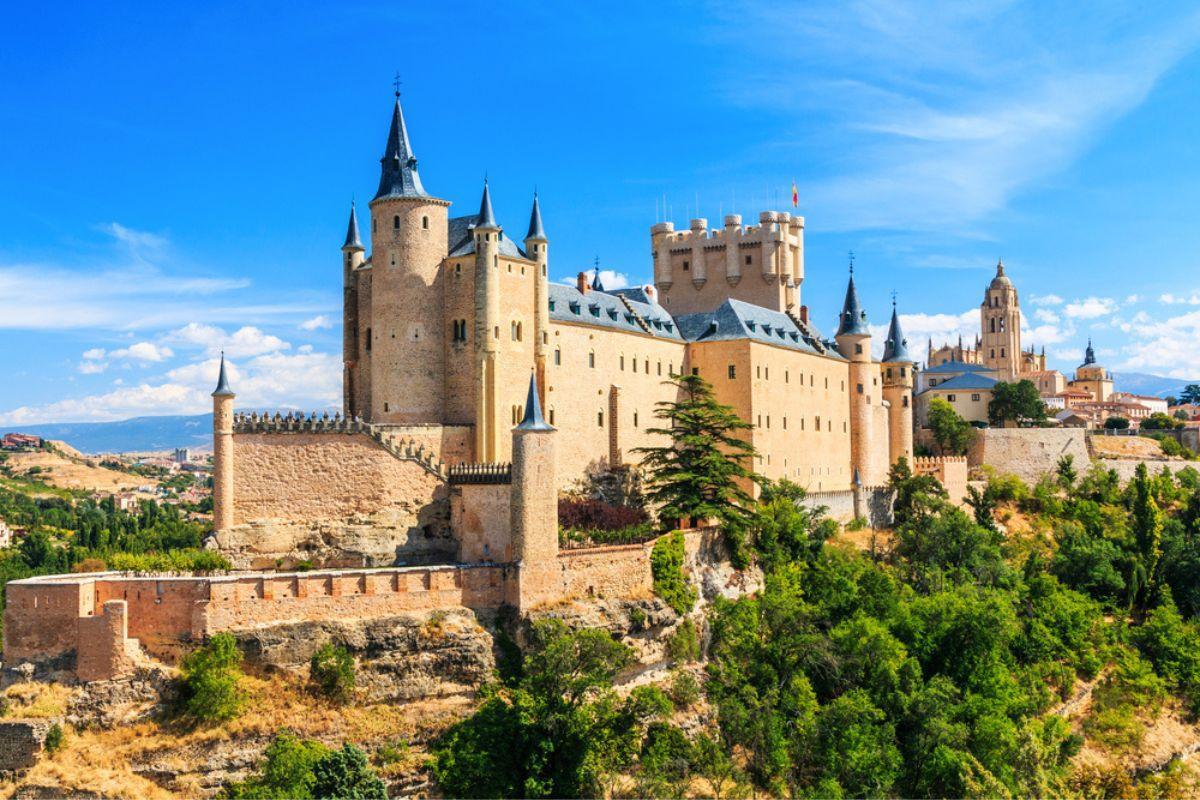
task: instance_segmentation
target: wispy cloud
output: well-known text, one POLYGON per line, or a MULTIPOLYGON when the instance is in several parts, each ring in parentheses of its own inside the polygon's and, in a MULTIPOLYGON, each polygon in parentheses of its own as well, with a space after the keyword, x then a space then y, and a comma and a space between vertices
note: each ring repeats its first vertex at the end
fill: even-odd
POLYGON ((1098 132, 1143 102, 1160 77, 1200 43, 1200 14, 1193 8, 1176 13, 1132 14, 1101 2, 1085 15, 1054 11, 1038 4, 997 1, 950 5, 912 0, 862 0, 850 3, 819 3, 780 14, 778 4, 762 2, 715 7, 714 37, 753 52, 760 72, 739 75, 724 90, 732 102, 793 118, 784 135, 759 147, 773 159, 827 157, 831 174, 801 187, 826 229, 966 230, 1005 206, 1018 193, 1063 170, 1084 152, 1098 132))
POLYGON ((314 331, 320 329, 328 329, 332 327, 332 323, 328 315, 319 315, 306 320, 298 326, 301 330, 310 331, 314 331))

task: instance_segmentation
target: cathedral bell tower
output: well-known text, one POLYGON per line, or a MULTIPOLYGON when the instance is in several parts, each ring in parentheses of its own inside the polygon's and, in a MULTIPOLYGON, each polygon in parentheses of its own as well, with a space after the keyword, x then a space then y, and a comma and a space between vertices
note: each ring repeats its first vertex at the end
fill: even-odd
POLYGON ((1001 381, 1012 381, 1020 371, 1021 356, 1020 333, 1021 319, 1017 291, 1011 280, 1005 274, 1003 260, 997 263, 997 273, 986 290, 981 309, 982 338, 979 350, 982 364, 996 373, 1001 381))

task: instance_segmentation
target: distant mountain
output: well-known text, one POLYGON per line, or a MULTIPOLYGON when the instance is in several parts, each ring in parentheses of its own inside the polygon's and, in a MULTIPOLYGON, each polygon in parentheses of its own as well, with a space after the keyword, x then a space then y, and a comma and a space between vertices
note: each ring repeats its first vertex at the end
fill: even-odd
POLYGON ((91 454, 125 452, 158 451, 182 447, 209 450, 212 445, 212 414, 186 416, 147 416, 112 422, 84 423, 54 423, 21 426, 10 429, 48 439, 64 441, 81 452, 91 454))
POLYGON ((1177 396, 1187 384, 1200 384, 1200 377, 1190 380, 1183 380, 1150 374, 1131 372, 1118 372, 1115 376, 1115 388, 1119 391, 1158 397, 1177 396))

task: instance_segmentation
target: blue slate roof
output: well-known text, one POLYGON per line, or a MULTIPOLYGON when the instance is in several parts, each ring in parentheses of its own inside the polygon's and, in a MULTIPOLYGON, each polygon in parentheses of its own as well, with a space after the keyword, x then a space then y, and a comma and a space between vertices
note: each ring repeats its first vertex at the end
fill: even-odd
MULTIPOLYGON (((478 222, 478 215, 470 215, 448 219, 449 257, 458 257, 475 253, 475 243, 472 231, 478 222)), ((502 233, 500 244, 499 253, 506 256, 524 258, 529 258, 507 235, 502 233)))
POLYGON ((615 293, 589 291, 585 296, 574 286, 551 284, 549 290, 550 318, 557 321, 591 325, 668 339, 682 340, 679 328, 666 310, 657 304, 636 300, 626 293, 624 302, 621 296, 615 293), (639 319, 645 324, 645 328, 638 324, 639 319))
POLYGON ((897 309, 894 305, 883 357, 883 362, 913 362, 907 347, 907 341, 903 334, 898 317, 897 309))
POLYGON ((535 240, 546 241, 547 237, 544 230, 540 209, 540 203, 536 192, 535 191, 533 202, 529 226, 525 239, 528 240, 535 240))
POLYGON ((866 312, 863 310, 857 294, 856 288, 852 273, 849 280, 843 307, 836 336, 851 335, 869 335, 870 333, 866 312))
POLYGON ((413 153, 398 96, 397 96, 384 155, 381 159, 381 178, 375 199, 386 197, 429 197, 422 186, 417 170, 417 160, 413 153))
POLYGON ((994 371, 985 366, 977 364, 971 364, 959 361, 950 361, 938 366, 929 368, 922 372, 926 375, 935 374, 956 373, 985 373, 994 371))
POLYGON ((842 357, 832 350, 822 353, 810 338, 806 336, 786 314, 733 299, 728 299, 714 311, 682 315, 677 320, 684 338, 690 341, 712 341, 742 339, 749 339, 811 353, 842 357))
POLYGON ((351 210, 347 232, 343 248, 363 249, 363 247, 360 236, 355 207, 353 202, 351 210))
POLYGON ((222 350, 220 361, 218 383, 211 397, 230 397, 235 396, 229 385, 226 373, 225 358, 222 350))
POLYGON ((482 194, 479 214, 477 216, 477 227, 498 228, 496 221, 490 196, 490 188, 486 178, 482 194))
POLYGON ((531 374, 523 420, 516 426, 516 430, 529 431, 551 431, 555 429, 545 421, 541 410, 535 375, 531 374))
POLYGON ((974 372, 962 374, 931 387, 925 391, 935 390, 939 391, 948 390, 991 390, 999 381, 982 374, 974 372))

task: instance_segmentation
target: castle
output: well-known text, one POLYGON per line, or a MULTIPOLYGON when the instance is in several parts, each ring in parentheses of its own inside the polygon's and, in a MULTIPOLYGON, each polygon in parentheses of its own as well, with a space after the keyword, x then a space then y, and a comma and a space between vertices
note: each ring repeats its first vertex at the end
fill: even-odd
MULTIPOLYGON (((425 191, 397 95, 369 222, 371 250, 368 255, 353 204, 341 256, 344 287, 344 410, 331 416, 238 414, 223 356, 214 393, 213 546, 244 571, 226 576, 134 576, 106 573, 38 577, 9 583, 4 630, 6 660, 70 664, 84 681, 128 675, 142 651, 167 659, 212 633, 317 619, 360 618, 454 607, 527 610, 571 597, 628 597, 651 592, 650 541, 595 547, 559 543, 557 494, 586 476, 636 467, 637 449, 665 441, 653 432, 655 404, 677 398, 673 376, 697 374, 748 423, 760 475, 798 482, 837 518, 888 518, 891 498, 883 488, 890 464, 913 455, 913 387, 916 369, 894 307, 881 361, 872 358, 872 334, 851 273, 834 337, 822 336, 802 302, 804 219, 785 212, 763 211, 756 226, 730 214, 719 231, 694 218, 685 232, 664 221, 651 227, 654 284, 611 292, 582 272, 571 286, 549 282, 549 239, 536 194, 520 247, 495 217, 486 180, 478 213, 450 217, 450 203, 425 191)), ((913 467, 965 493, 965 459, 920 459, 913 467)), ((687 558, 717 551, 719 535, 701 528, 685 534, 687 558)))
POLYGON ((344 414, 383 426, 440 426, 444 444, 437 454, 442 461, 505 462, 511 458, 506 432, 523 416, 524 376, 533 371, 549 423, 560 429, 563 455, 555 485, 565 488, 587 469, 624 466, 636 448, 657 443, 648 430, 656 402, 675 399, 669 378, 687 370, 713 383, 717 397, 754 426, 750 439, 761 455, 755 469, 770 478, 789 478, 815 491, 848 488, 857 472, 864 483, 883 481, 889 463, 911 454, 913 364, 894 312, 883 364, 872 359, 870 331, 851 276, 835 338, 829 341, 818 332, 800 298, 804 276, 804 218, 784 212, 763 211, 757 225, 744 225, 739 215, 727 215, 722 229, 709 229, 706 219, 693 219, 685 232, 664 221, 651 227, 654 285, 610 291, 581 273, 574 287, 549 282, 550 242, 536 195, 520 246, 496 220, 486 180, 478 213, 451 217, 448 202, 425 191, 398 96, 381 165, 380 185, 370 205, 370 254, 366 252, 353 206, 342 254, 344 285, 344 414))

